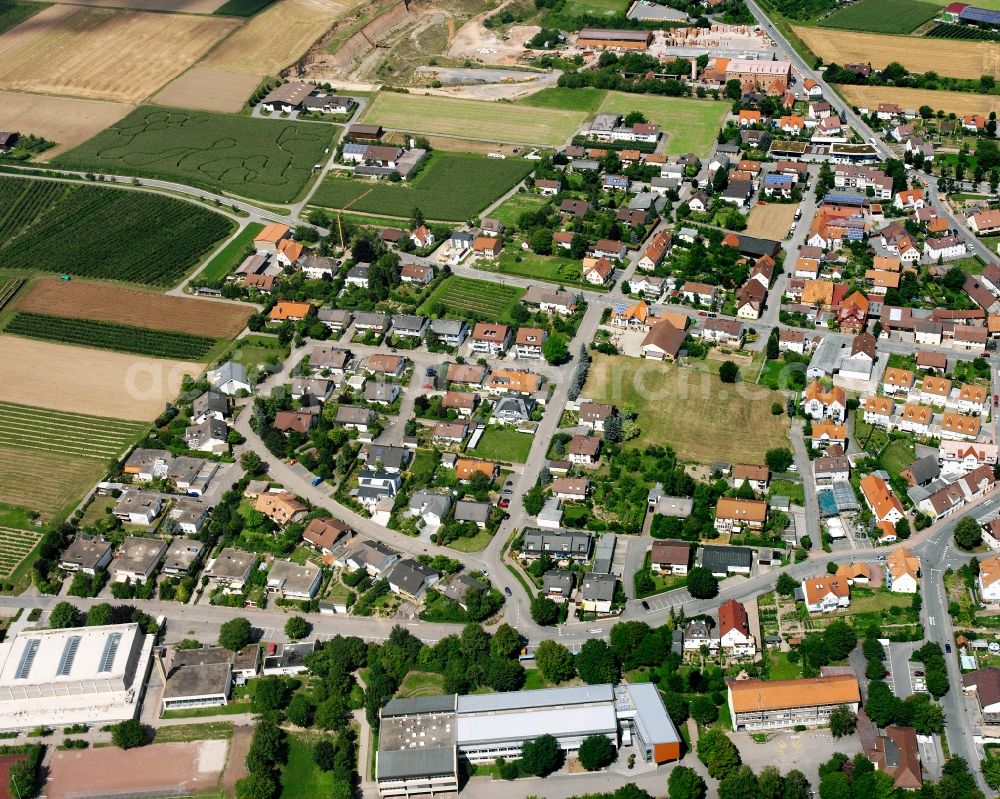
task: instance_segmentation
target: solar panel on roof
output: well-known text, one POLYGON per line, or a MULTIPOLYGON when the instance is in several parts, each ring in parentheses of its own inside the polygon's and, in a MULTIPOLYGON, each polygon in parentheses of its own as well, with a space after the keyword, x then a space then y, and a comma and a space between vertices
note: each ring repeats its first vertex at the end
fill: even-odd
POLYGON ((40 639, 29 639, 22 654, 14 676, 15 679, 26 679, 29 674, 40 644, 40 639))
POLYGON ((1000 12, 973 6, 968 6, 959 12, 959 19, 966 21, 979 22, 987 24, 1000 26, 1000 12))
POLYGON ((57 669, 57 676, 65 676, 70 673, 79 645, 82 640, 82 636, 74 635, 67 638, 57 669))

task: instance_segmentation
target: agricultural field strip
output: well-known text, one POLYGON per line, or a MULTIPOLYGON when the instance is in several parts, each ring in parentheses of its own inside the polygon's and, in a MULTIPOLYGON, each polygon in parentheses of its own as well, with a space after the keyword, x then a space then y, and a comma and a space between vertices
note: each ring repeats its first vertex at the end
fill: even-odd
POLYGON ((119 455, 128 445, 104 438, 89 436, 82 441, 80 433, 86 432, 65 430, 58 432, 50 429, 39 430, 28 425, 7 424, 5 421, 0 427, 0 442, 26 449, 37 449, 41 451, 57 451, 78 456, 106 458, 119 455))
POLYGON ((175 284, 216 242, 230 233, 233 223, 226 217, 192 203, 145 192, 0 176, 0 206, 9 208, 0 219, 0 267, 31 268, 54 272, 164 286, 175 284), (117 220, 114 226, 106 225, 108 219, 117 220))
POLYGON ((40 532, 4 526, 0 526, 0 575, 7 577, 36 545, 40 538, 40 532))
POLYGON ((11 300, 26 281, 22 278, 13 278, 0 285, 0 310, 2 310, 11 300))
POLYGON ((0 401, 0 443, 25 449, 34 449, 92 458, 106 459, 120 455, 147 426, 142 423, 126 422, 108 418, 61 412, 0 401))
POLYGON ((156 357, 185 360, 194 360, 205 356, 218 341, 213 338, 190 334, 143 328, 102 321, 51 316, 29 312, 18 312, 5 328, 5 332, 25 336, 82 346, 88 346, 156 357))

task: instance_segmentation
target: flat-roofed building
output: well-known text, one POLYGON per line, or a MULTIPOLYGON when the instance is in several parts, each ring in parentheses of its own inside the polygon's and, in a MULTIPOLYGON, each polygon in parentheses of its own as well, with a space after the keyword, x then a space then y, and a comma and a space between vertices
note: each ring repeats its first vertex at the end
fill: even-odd
POLYGON ((191 568, 198 560, 203 552, 204 546, 202 542, 184 537, 177 537, 170 544, 165 555, 162 570, 163 574, 170 576, 182 576, 188 574, 191 568))
POLYGON ((164 689, 162 699, 162 711, 226 705, 233 682, 233 669, 234 653, 220 647, 205 647, 187 650, 170 647, 162 662, 164 689))
POLYGON ((7 730, 25 729, 43 725, 55 727, 77 723, 108 723, 137 717, 140 705, 139 699, 150 668, 154 636, 146 636, 137 623, 46 630, 30 629, 14 634, 0 645, 0 728, 7 730))
POLYGON ((130 581, 134 583, 143 583, 150 578, 162 559, 167 549, 167 541, 160 539, 133 537, 129 536, 125 539, 118 555, 111 565, 110 571, 113 579, 118 582, 130 581))
POLYGON ((581 47, 598 47, 618 49, 627 49, 646 50, 653 41, 653 34, 649 31, 609 29, 585 28, 579 31, 577 43, 581 47))
POLYGON ((788 728, 798 726, 820 726, 828 723, 830 714, 837 706, 846 705, 852 712, 857 712, 860 702, 860 693, 857 679, 852 675, 833 675, 824 677, 771 681, 755 679, 727 681, 729 708, 735 731, 788 728))
POLYGON ((215 559, 208 564, 204 574, 208 577, 227 590, 237 592, 242 590, 257 563, 257 555, 228 547, 223 549, 215 559))
POLYGON ((79 571, 92 576, 99 569, 105 569, 111 561, 113 547, 107 540, 98 537, 82 534, 76 537, 63 553, 60 562, 60 567, 65 570, 71 572, 79 571))

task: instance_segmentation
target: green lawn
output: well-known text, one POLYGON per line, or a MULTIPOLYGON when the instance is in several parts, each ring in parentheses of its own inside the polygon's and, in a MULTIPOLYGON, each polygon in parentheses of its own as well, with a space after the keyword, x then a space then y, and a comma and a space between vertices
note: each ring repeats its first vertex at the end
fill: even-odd
POLYGON ((328 176, 313 197, 312 202, 319 206, 392 216, 409 219, 414 208, 419 207, 429 220, 462 221, 482 211, 529 174, 534 167, 534 162, 519 158, 495 159, 471 154, 434 152, 412 180, 398 183, 328 176))
POLYGON ((775 480, 770 483, 769 491, 772 496, 787 496, 793 504, 804 505, 804 488, 802 482, 796 482, 779 480, 775 480))
POLYGON ((313 758, 313 742, 320 739, 296 735, 288 735, 288 756, 286 764, 281 770, 281 789, 280 799, 326 799, 334 794, 334 778, 332 773, 321 771, 317 766, 313 758))
POLYGON ((540 669, 534 668, 525 670, 525 682, 522 690, 532 690, 553 687, 555 684, 548 680, 542 673, 540 669))
POLYGON ((154 743, 172 743, 219 739, 230 739, 234 733, 234 726, 232 722, 226 721, 215 722, 162 726, 155 728, 154 743))
POLYGON ((474 451, 478 457, 511 462, 524 463, 528 457, 534 437, 530 434, 518 432, 514 427, 489 427, 484 433, 474 451))
POLYGON ((498 261, 501 273, 527 277, 569 286, 575 285, 585 287, 589 290, 600 290, 596 287, 581 281, 581 262, 568 257, 556 256, 543 256, 527 251, 516 251, 507 248, 501 255, 498 261))
POLYGON ((920 0, 861 0, 836 10, 822 21, 822 27, 835 28, 885 34, 907 34, 931 19, 939 12, 941 5, 920 0))
POLYGON ((515 228, 520 217, 525 211, 539 208, 547 202, 546 198, 538 195, 525 193, 518 193, 509 198, 491 213, 490 217, 501 221, 508 230, 515 228))
POLYGON ((488 530, 483 529, 471 537, 461 537, 450 542, 446 545, 450 548, 460 552, 467 553, 480 552, 487 547, 493 537, 488 530))
POLYGON ((380 93, 366 108, 362 116, 362 121, 379 123, 387 129, 418 133, 460 137, 503 143, 560 146, 576 132, 588 116, 585 111, 523 107, 514 104, 397 93, 380 93))
POLYGON ((32 16, 47 7, 47 4, 37 3, 15 2, 0 2, 0 33, 14 27, 32 16))
POLYGON ((161 718, 168 719, 201 718, 217 716, 232 715, 251 712, 250 702, 231 701, 227 705, 214 707, 198 707, 163 711, 161 718))
POLYGON ((904 470, 910 466, 916 458, 912 441, 905 439, 898 439, 890 442, 880 455, 879 460, 881 466, 893 476, 897 476, 904 470))
POLYGON ((452 275, 440 283, 416 312, 425 315, 442 315, 449 318, 473 319, 483 321, 511 322, 510 313, 519 302, 524 292, 523 288, 499 284, 494 281, 480 280, 452 275))
POLYGON ((802 674, 801 666, 796 663, 791 663, 788 659, 788 653, 779 651, 775 649, 769 650, 770 664, 770 668, 769 675, 771 680, 783 680, 800 678, 802 674))
POLYGON ((693 153, 699 156, 706 156, 715 142, 723 118, 729 109, 729 105, 718 101, 633 94, 609 91, 599 108, 600 112, 627 114, 632 111, 640 111, 652 122, 658 124, 667 136, 666 151, 669 155, 693 153))
POLYGON ((198 280, 211 281, 222 280, 235 269, 242 261, 248 247, 252 247, 254 239, 265 226, 260 223, 248 223, 244 229, 212 258, 198 276, 198 280))
POLYGON ((220 360, 234 359, 242 363, 249 372, 261 364, 269 361, 274 358, 283 361, 287 358, 290 352, 288 345, 281 345, 275 336, 249 334, 233 343, 232 349, 220 360))
POLYGON ((146 106, 137 108, 122 120, 81 145, 54 159, 62 167, 140 175, 173 180, 270 202, 291 202, 302 192, 312 174, 313 166, 320 162, 339 129, 333 126, 302 122, 255 119, 239 115, 146 106))
POLYGON ((584 87, 574 89, 555 87, 549 87, 518 101, 518 104, 541 108, 581 111, 592 113, 596 112, 605 98, 608 91, 603 89, 584 87))
POLYGON ((411 671, 406 676, 396 695, 401 698, 408 698, 420 696, 439 695, 444 693, 443 684, 443 675, 434 673, 415 671, 411 671))
POLYGON ((586 14, 610 16, 617 13, 624 13, 630 5, 630 0, 569 0, 562 12, 576 16, 586 14))

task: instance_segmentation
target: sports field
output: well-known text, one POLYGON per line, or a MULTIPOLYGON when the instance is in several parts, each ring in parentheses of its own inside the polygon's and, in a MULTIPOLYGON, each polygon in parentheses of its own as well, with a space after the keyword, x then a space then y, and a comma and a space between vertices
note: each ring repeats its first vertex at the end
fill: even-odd
POLYGON ((165 403, 174 401, 179 392, 184 375, 198 376, 203 370, 203 365, 189 362, 147 358, 127 354, 76 347, 4 334, 0 338, 0 361, 3 365, 3 378, 0 382, 0 402, 37 406, 73 413, 95 415, 133 421, 150 421, 162 412, 165 403), (38 376, 44 372, 44 389, 38 376))
POLYGON ((53 272, 163 286, 172 285, 235 227, 229 219, 200 205, 148 192, 2 175, 0 179, 0 267, 53 272))
POLYGON ((14 92, 0 91, 0 106, 3 110, 2 120, 4 125, 12 129, 36 134, 56 143, 56 146, 41 155, 41 160, 47 160, 85 141, 121 119, 132 109, 127 104, 14 92))
POLYGON ((838 63, 869 62, 878 70, 894 60, 913 72, 924 72, 930 66, 941 75, 964 78, 977 78, 983 75, 1000 76, 1000 43, 895 36, 804 26, 793 26, 793 31, 809 48, 813 53, 825 61, 838 63))
POLYGON ((932 109, 960 115, 976 113, 988 115, 992 111, 1000 112, 1000 96, 970 93, 889 87, 884 86, 878 87, 843 85, 837 85, 836 90, 853 104, 859 107, 876 108, 879 103, 887 102, 899 104, 902 108, 918 108, 922 105, 929 105, 932 109))
POLYGON ((379 124, 388 129, 453 136, 499 142, 556 146, 562 144, 572 136, 587 118, 585 111, 523 107, 518 105, 430 96, 390 93, 379 93, 363 114, 364 121, 379 124))
POLYGON ((200 67, 193 67, 167 85, 152 98, 152 102, 165 106, 234 113, 240 111, 261 80, 260 76, 228 72, 200 67))
POLYGON ((18 298, 15 308, 20 311, 94 320, 221 338, 233 338, 242 331, 252 311, 248 306, 232 303, 221 303, 184 297, 170 296, 113 285, 77 280, 65 282, 55 278, 39 278, 18 298))
POLYGON ((774 402, 784 403, 784 394, 745 383, 723 384, 717 374, 694 367, 680 367, 642 359, 595 354, 582 396, 619 406, 629 405, 637 410, 641 434, 628 445, 642 447, 652 444, 669 444, 676 450, 679 458, 700 463, 711 463, 718 460, 746 463, 762 462, 767 449, 788 445, 788 419, 784 415, 772 416, 769 409, 774 402))
POLYGON ((520 158, 492 159, 487 157, 454 153, 433 153, 418 175, 411 181, 401 183, 328 177, 312 199, 315 205, 408 218, 415 207, 419 207, 429 220, 462 221, 480 212, 525 177, 533 168, 533 162, 520 158))
POLYGON ((825 27, 890 34, 908 34, 937 15, 941 8, 940 4, 918 0, 861 0, 842 7, 823 19, 821 25, 825 27))
POLYGON ((53 5, 0 36, 0 88, 133 103, 140 102, 192 64, 212 47, 239 26, 239 20, 218 17, 153 13, 67 5, 53 5))
POLYGON ((340 18, 346 15, 359 4, 359 0, 279 0, 264 11, 258 14, 207 56, 198 66, 256 76, 274 75, 295 62, 340 18))
POLYGON ((445 279, 423 303, 417 312, 426 315, 437 315, 449 318, 472 318, 483 321, 510 321, 510 313, 525 292, 523 288, 453 275, 445 279))
POLYGON ((783 240, 789 231, 797 206, 792 204, 780 204, 770 203, 766 205, 757 204, 751 210, 747 222, 747 235, 777 240, 783 240))
POLYGON ((644 114, 649 121, 658 124, 667 137, 666 152, 671 155, 691 153, 701 156, 707 155, 715 141, 723 118, 729 109, 726 103, 700 99, 665 97, 609 91, 599 107, 599 111, 625 115, 632 111, 638 111, 644 114))
POLYGON ((312 170, 338 130, 336 126, 273 120, 252 119, 244 116, 146 106, 137 109, 121 121, 84 144, 57 159, 61 166, 131 173, 196 184, 270 202, 287 202, 293 200, 306 184, 312 170))

